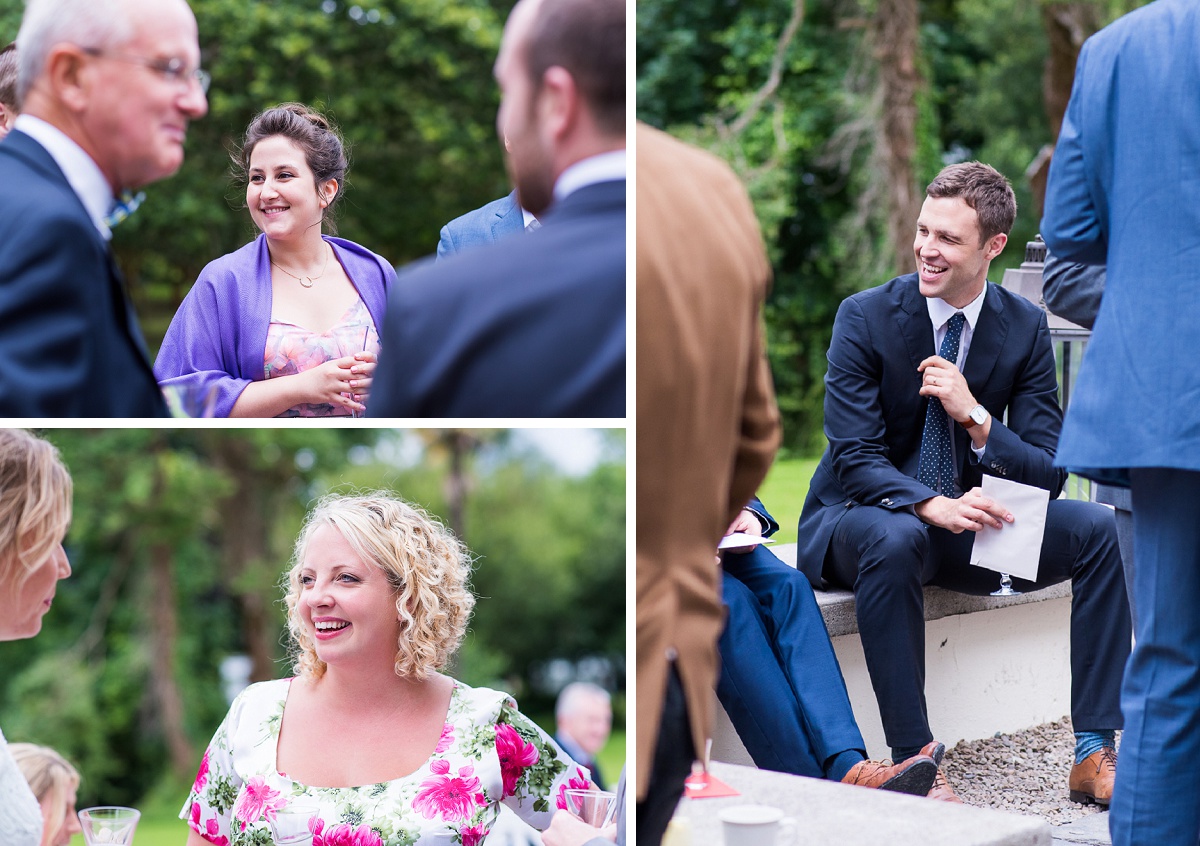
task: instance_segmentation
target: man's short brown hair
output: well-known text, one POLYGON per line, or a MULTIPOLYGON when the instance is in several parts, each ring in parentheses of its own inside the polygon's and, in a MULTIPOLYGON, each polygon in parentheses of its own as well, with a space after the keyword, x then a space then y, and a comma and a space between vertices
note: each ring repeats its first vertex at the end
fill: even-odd
POLYGON ((981 244, 997 234, 1008 234, 1013 226, 1017 209, 1015 196, 1008 179, 991 166, 977 161, 949 165, 944 168, 926 188, 926 195, 931 198, 960 198, 977 213, 981 234, 981 244))
POLYGON ((626 117, 625 81, 626 53, 626 8, 624 0, 544 0, 539 6, 528 35, 526 65, 536 90, 540 87, 545 70, 558 65, 568 71, 602 131, 607 134, 624 134, 626 117))

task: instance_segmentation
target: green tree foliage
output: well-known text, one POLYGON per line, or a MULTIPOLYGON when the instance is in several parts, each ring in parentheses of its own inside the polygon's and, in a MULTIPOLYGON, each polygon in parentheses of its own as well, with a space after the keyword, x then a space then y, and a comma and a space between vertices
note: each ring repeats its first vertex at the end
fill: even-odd
MULTIPOLYGON (((837 306, 845 297, 910 269, 893 267, 885 232, 883 173, 874 158, 878 113, 878 73, 869 38, 875 0, 803 1, 803 22, 785 52, 782 81, 767 103, 735 138, 727 132, 768 81, 772 58, 795 8, 794 0, 702 1, 685 4, 664 0, 639 0, 637 12, 637 117, 723 156, 744 179, 756 206, 775 273, 774 286, 765 310, 771 363, 784 423, 785 448, 803 455, 821 449, 824 359, 837 306)), ((916 178, 921 188, 947 163, 972 159, 986 161, 1005 173, 1015 185, 1020 211, 1007 249, 993 265, 993 282, 1023 259, 1024 243, 1037 233, 1038 213, 1024 173, 1043 146, 1053 142, 1043 98, 1042 73, 1048 47, 1042 20, 1043 7, 1081 5, 1039 0, 926 0, 921 3, 920 66, 926 85, 917 95, 916 178)), ((1100 22, 1109 22, 1145 0, 1094 0, 1100 22)))
MULTIPOLYGON (((446 457, 423 449, 423 439, 386 430, 108 430, 50 430, 42 434, 59 447, 75 481, 74 512, 67 547, 74 574, 60 585, 40 636, 0 645, 0 723, 9 739, 48 743, 76 762, 84 775, 81 803, 135 803, 158 782, 190 779, 203 749, 228 708, 219 668, 226 656, 266 651, 268 664, 260 678, 291 675, 280 586, 304 513, 325 492, 388 488, 446 520, 446 457), (172 714, 172 689, 182 712, 172 714), (158 662, 166 650, 166 672, 158 662)), ((554 694, 537 683, 548 661, 599 661, 612 668, 610 680, 620 695, 625 649, 625 487, 623 439, 612 442, 606 460, 584 476, 567 476, 539 455, 523 452, 499 437, 466 458, 468 545, 477 558, 472 584, 479 599, 466 643, 452 672, 468 683, 504 688, 518 696, 526 713, 547 713, 554 694)))

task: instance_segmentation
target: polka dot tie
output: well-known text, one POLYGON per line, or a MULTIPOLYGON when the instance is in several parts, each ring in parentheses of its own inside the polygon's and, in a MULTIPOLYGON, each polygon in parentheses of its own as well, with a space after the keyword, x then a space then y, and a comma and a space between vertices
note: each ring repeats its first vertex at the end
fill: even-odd
MULTIPOLYGON (((919 467, 917 480, 945 496, 953 498, 959 496, 955 489, 955 474, 953 465, 949 419, 941 402, 937 397, 929 397, 922 439, 919 467)), ((961 335, 965 320, 963 312, 957 312, 949 319, 947 331, 938 354, 951 363, 957 363, 961 335)))

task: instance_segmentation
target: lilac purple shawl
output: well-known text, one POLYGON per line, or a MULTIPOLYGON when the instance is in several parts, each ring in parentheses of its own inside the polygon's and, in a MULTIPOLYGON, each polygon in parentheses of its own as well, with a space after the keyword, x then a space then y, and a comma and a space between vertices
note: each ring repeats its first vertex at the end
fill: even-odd
MULTIPOLYGON (((242 391, 252 381, 264 380, 264 354, 272 307, 271 274, 265 235, 259 235, 254 241, 207 264, 184 299, 168 329, 153 369, 160 386, 178 385, 199 399, 215 389, 215 416, 228 417, 242 391)), ((393 268, 383 258, 352 242, 324 235, 367 308, 378 332, 382 327, 388 289, 396 277, 393 268)))

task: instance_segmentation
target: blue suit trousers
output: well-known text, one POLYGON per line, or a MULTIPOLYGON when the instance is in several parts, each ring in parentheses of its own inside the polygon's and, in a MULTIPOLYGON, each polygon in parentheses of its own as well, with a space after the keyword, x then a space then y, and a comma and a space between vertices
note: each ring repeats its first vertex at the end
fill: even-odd
POLYGON ((1137 559, 1133 581, 1137 613, 1135 645, 1126 670, 1121 701, 1125 722, 1110 816, 1113 846, 1194 846, 1200 839, 1200 795, 1187 777, 1200 756, 1200 522, 1197 518, 1197 505, 1200 501, 1200 472, 1168 469, 1133 469, 1132 474, 1134 537, 1137 559))
POLYGON ((757 767, 817 778, 827 777, 827 767, 839 753, 853 750, 865 757, 865 744, 855 720, 841 672, 810 583, 803 574, 779 560, 763 545, 746 554, 725 553, 722 589, 729 616, 719 644, 722 667, 716 693, 757 767))

